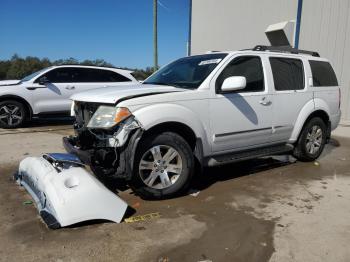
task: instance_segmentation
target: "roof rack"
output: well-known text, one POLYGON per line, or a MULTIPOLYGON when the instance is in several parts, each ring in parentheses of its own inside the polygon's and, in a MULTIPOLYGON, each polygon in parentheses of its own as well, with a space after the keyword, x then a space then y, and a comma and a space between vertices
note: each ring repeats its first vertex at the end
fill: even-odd
POLYGON ((320 56, 318 52, 302 50, 294 48, 290 46, 271 46, 257 45, 251 50, 256 51, 262 51, 279 52, 297 54, 306 54, 317 57, 321 57, 320 56))

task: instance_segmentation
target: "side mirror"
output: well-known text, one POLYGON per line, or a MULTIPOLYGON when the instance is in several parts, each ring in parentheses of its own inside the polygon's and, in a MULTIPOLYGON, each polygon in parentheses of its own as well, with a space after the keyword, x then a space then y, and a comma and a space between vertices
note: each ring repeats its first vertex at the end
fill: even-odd
POLYGON ((226 92, 240 90, 244 89, 246 86, 246 78, 242 76, 232 76, 234 77, 229 77, 225 79, 221 87, 221 91, 224 92, 226 92))
POLYGON ((43 76, 44 77, 39 78, 38 83, 41 85, 45 85, 49 83, 50 82, 47 77, 43 76))

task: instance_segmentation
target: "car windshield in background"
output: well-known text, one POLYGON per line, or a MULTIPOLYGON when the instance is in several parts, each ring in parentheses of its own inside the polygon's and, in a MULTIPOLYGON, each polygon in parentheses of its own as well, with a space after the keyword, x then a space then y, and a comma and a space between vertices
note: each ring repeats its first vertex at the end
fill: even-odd
POLYGON ((43 68, 45 69, 42 69, 27 76, 22 79, 21 82, 23 82, 28 81, 35 77, 44 71, 48 69, 47 68, 43 68))
POLYGON ((168 85, 181 88, 195 89, 199 87, 200 85, 208 76, 214 69, 227 55, 226 53, 217 53, 211 54, 201 55, 186 57, 179 59, 169 64, 162 68, 143 82, 143 84, 149 84, 168 85))

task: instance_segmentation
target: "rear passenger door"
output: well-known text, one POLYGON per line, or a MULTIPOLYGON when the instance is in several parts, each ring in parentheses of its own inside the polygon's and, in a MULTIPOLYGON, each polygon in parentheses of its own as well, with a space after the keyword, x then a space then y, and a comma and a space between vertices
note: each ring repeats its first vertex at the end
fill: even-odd
POLYGON ((260 56, 248 55, 234 57, 223 69, 213 81, 215 93, 210 101, 210 119, 212 139, 212 149, 214 153, 225 153, 225 151, 237 151, 266 145, 270 143, 272 116, 272 110, 269 91, 265 83, 264 70, 263 64, 260 56), (242 90, 222 93, 221 86, 225 79, 234 76, 242 76, 246 78, 247 83, 245 88, 242 90))
POLYGON ((273 104, 272 108, 273 112, 272 129, 272 136, 271 138, 273 142, 287 142, 291 136, 295 123, 300 112, 306 103, 313 99, 313 93, 307 90, 307 83, 305 75, 305 68, 303 59, 289 57, 270 56, 269 61, 271 66, 272 76, 274 87, 272 102, 273 104))

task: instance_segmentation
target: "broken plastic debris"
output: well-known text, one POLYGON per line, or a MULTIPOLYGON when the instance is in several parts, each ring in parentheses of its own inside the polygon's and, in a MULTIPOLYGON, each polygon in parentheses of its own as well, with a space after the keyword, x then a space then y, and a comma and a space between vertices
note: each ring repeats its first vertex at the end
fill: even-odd
POLYGON ((170 259, 167 257, 163 257, 159 258, 158 262, 170 262, 170 259))
POLYGON ((197 197, 199 195, 200 191, 196 189, 190 189, 189 192, 190 195, 194 197, 197 197))
POLYGON ((25 201, 24 200, 23 205, 29 205, 33 204, 33 201, 29 200, 25 201))
POLYGON ((160 213, 158 212, 154 213, 152 213, 143 215, 135 216, 127 218, 124 221, 127 223, 132 223, 136 222, 145 221, 158 218, 160 217, 160 213))
POLYGON ((135 208, 135 209, 140 207, 140 202, 137 202, 133 204, 132 207, 135 208))

